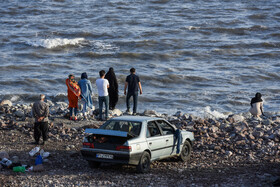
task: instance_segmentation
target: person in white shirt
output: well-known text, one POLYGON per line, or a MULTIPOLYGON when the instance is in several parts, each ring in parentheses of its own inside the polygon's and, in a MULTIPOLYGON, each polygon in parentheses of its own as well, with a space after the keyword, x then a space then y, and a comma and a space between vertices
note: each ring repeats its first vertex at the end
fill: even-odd
POLYGON ((109 84, 108 80, 104 78, 105 76, 105 72, 106 71, 102 70, 99 72, 100 78, 96 80, 96 84, 98 91, 99 110, 99 120, 102 120, 102 115, 103 103, 105 103, 105 120, 109 119, 108 118, 109 104, 109 99, 108 92, 109 84))

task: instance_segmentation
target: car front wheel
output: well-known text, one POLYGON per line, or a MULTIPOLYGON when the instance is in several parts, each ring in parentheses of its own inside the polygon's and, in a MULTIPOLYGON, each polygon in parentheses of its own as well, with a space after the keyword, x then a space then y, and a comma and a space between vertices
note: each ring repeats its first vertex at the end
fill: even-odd
POLYGON ((192 148, 190 143, 189 141, 185 141, 185 142, 182 148, 181 152, 179 156, 180 160, 184 162, 190 159, 191 152, 192 148))
POLYGON ((151 163, 150 159, 150 155, 149 153, 145 151, 142 155, 140 159, 139 164, 137 166, 137 171, 141 173, 146 173, 150 171, 150 163, 151 163))

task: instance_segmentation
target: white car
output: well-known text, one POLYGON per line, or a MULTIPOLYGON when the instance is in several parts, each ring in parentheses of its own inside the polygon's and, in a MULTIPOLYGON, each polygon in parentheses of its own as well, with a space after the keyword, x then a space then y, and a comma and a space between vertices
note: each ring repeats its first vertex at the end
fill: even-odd
POLYGON ((180 160, 185 161, 189 159, 191 154, 194 137, 193 133, 183 130, 178 129, 162 118, 158 118, 141 116, 122 116, 113 118, 104 123, 99 129, 86 129, 84 133, 88 133, 83 142, 83 147, 81 150, 82 155, 89 163, 91 167, 99 167, 102 162, 117 163, 136 165, 138 171, 142 173, 150 171, 150 163, 153 161, 176 156, 180 158, 180 160))

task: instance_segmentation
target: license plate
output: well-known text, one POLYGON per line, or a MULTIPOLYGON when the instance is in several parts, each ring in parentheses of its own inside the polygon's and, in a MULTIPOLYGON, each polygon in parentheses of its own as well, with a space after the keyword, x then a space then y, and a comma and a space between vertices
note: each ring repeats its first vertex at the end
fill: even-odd
POLYGON ((109 159, 113 159, 113 155, 107 154, 103 154, 97 153, 96 156, 96 158, 102 158, 109 159))

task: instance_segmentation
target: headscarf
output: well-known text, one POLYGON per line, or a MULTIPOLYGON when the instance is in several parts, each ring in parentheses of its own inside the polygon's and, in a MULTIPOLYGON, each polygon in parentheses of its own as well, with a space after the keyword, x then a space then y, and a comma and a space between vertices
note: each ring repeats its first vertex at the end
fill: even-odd
POLYGON ((87 73, 85 72, 81 74, 81 79, 88 79, 87 73))
POLYGON ((254 102, 255 103, 264 101, 260 98, 262 97, 261 93, 258 92, 256 93, 254 98, 252 98, 251 102, 251 106, 254 102))

